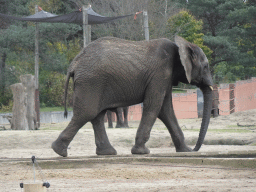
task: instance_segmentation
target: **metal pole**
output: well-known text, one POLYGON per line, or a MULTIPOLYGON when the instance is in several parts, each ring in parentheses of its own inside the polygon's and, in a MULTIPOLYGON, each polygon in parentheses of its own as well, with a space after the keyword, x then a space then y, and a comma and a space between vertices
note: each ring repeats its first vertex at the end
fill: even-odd
MULTIPOLYGON (((35 23, 36 27, 35 28, 35 87, 37 90, 39 86, 37 85, 39 85, 38 81, 39 71, 39 45, 38 41, 39 35, 38 27, 38 23, 35 23)), ((35 13, 38 13, 38 5, 36 5, 35 8, 35 13)))
POLYGON ((144 24, 145 38, 146 41, 149 41, 149 34, 148 19, 148 15, 147 11, 143 11, 143 16, 144 24))
MULTIPOLYGON (((39 92, 39 28, 38 23, 35 23, 36 27, 35 28, 35 107, 37 122, 36 128, 37 130, 40 126, 40 109, 39 92)), ((38 13, 38 5, 36 5, 35 8, 35 13, 38 13)))
POLYGON ((83 12, 83 31, 84 45, 84 49, 91 41, 91 27, 88 23, 88 9, 90 6, 90 5, 88 6, 83 6, 82 10, 83 12))

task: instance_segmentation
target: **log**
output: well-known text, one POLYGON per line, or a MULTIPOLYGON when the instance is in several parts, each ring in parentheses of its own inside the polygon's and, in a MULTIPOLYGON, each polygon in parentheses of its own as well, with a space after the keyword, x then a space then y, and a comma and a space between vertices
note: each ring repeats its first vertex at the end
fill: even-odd
POLYGON ((239 123, 237 123, 237 126, 244 127, 252 127, 256 126, 256 124, 250 124, 252 125, 247 124, 243 125, 239 123))
POLYGON ((11 122, 11 129, 14 130, 28 130, 28 124, 26 116, 27 107, 26 106, 25 92, 24 87, 22 84, 23 83, 17 83, 10 86, 13 94, 13 107, 12 111, 13 115, 11 122))
POLYGON ((25 87, 24 92, 25 90, 26 102, 26 108, 27 108, 26 112, 26 116, 28 124, 29 130, 33 130, 37 129, 36 117, 35 106, 35 80, 33 75, 29 74, 21 76, 20 77, 20 81, 21 79, 22 85, 25 87))

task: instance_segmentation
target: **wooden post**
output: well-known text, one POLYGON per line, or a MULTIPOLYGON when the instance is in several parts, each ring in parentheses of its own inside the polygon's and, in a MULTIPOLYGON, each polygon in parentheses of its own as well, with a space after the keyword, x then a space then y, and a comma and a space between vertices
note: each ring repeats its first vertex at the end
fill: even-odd
POLYGON ((234 113, 235 111, 235 96, 234 92, 235 86, 234 84, 229 84, 229 90, 230 104, 230 114, 234 113))
POLYGON ((143 16, 144 24, 145 38, 146 41, 149 41, 149 34, 148 19, 148 15, 147 11, 143 11, 143 16))
POLYGON ((26 99, 24 87, 22 84, 23 83, 17 83, 10 86, 13 94, 13 106, 12 113, 13 115, 11 121, 11 129, 14 130, 28 130, 28 124, 26 116, 26 109, 27 111, 26 104, 26 99))
MULTIPOLYGON (((39 91, 39 30, 38 23, 35 23, 36 26, 35 31, 35 99, 34 103, 35 102, 36 120, 37 124, 36 122, 38 129, 40 126, 40 108, 39 91)), ((38 13, 38 5, 36 5, 35 8, 35 13, 38 13)))
POLYGON ((90 5, 88 6, 84 6, 82 7, 83 15, 83 31, 84 45, 84 49, 91 41, 91 27, 88 23, 88 9, 90 6, 90 5))
POLYGON ((35 103, 35 80, 33 75, 29 74, 21 76, 20 75, 20 79, 24 88, 26 102, 26 116, 29 130, 33 130, 38 129, 36 121, 35 103))
POLYGON ((216 84, 214 85, 213 86, 213 103, 212 105, 213 117, 218 117, 219 113, 219 109, 218 107, 219 101, 219 97, 218 88, 216 84))

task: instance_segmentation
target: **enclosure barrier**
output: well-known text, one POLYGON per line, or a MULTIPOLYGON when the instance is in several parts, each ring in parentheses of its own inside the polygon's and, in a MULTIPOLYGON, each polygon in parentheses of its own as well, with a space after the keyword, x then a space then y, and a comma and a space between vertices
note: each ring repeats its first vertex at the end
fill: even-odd
MULTIPOLYGON (((215 118, 219 115, 228 115, 235 112, 244 111, 252 109, 256 109, 256 77, 247 80, 239 81, 233 84, 222 84, 213 86, 213 98, 212 113, 215 118)), ((173 93, 173 106, 177 119, 181 119, 194 118, 202 117, 203 107, 203 95, 199 88, 195 91, 190 91, 186 93, 173 93)), ((142 107, 144 107, 140 104, 129 107, 128 120, 140 120, 142 115, 142 107)))
MULTIPOLYGON (((218 115, 228 115, 235 112, 244 111, 252 109, 256 109, 256 76, 248 80, 238 81, 233 84, 220 84, 220 86, 214 85, 213 100, 213 108, 212 112, 215 117, 218 115)), ((198 88, 198 90, 190 91, 186 93, 173 93, 173 105, 176 116, 179 119, 193 118, 197 118, 202 116, 203 103, 203 97, 202 92, 198 88)), ((41 123, 58 123, 66 121, 70 121, 73 114, 72 112, 69 112, 68 119, 63 119, 63 112, 42 112, 40 116, 41 123)), ((141 119, 143 106, 141 103, 137 105, 131 106, 129 108, 128 121, 138 121, 141 119)), ((0 114, 0 125, 9 124, 9 117, 13 114, 7 113, 9 114, 0 114)), ((116 121, 115 115, 113 115, 113 121, 116 121)))

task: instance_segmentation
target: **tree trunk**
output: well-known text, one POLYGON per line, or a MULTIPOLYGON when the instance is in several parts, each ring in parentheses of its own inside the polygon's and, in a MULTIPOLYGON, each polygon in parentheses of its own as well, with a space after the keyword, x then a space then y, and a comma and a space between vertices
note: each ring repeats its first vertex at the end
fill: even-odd
POLYGON ((6 57, 6 53, 3 53, 2 56, 0 63, 0 96, 4 97, 5 87, 5 65, 6 57))
POLYGON ((11 122, 11 129, 18 130, 33 130, 38 129, 36 122, 35 103, 35 81, 34 76, 30 75, 25 75, 20 77, 20 79, 22 83, 16 83, 18 84, 11 85, 11 87, 13 94, 13 102, 14 100, 13 109, 13 116, 11 122))
POLYGON ((12 111, 13 115, 11 122, 11 129, 16 130, 28 130, 28 124, 26 116, 27 108, 26 108, 25 89, 22 83, 17 83, 10 86, 13 93, 13 107, 12 111))
POLYGON ((26 102, 26 106, 27 110, 26 116, 28 124, 29 130, 33 130, 37 129, 36 119, 35 104, 35 80, 33 75, 30 74, 26 75, 20 76, 20 81, 21 79, 22 85, 25 87, 24 92, 25 90, 26 102))

